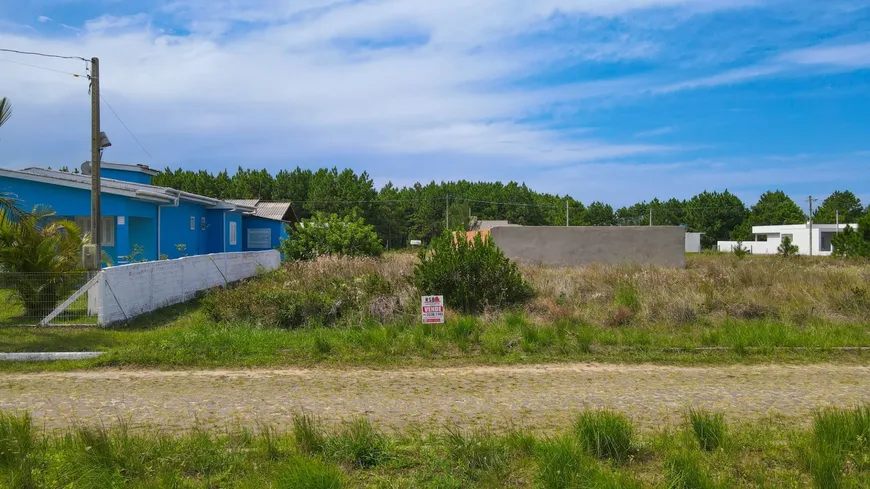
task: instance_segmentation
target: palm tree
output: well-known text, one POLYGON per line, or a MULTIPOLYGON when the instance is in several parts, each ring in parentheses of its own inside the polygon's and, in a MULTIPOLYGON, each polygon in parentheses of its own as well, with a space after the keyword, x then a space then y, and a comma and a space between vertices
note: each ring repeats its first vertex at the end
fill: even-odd
POLYGON ((5 96, 0 99, 0 127, 11 117, 12 111, 12 105, 5 96))

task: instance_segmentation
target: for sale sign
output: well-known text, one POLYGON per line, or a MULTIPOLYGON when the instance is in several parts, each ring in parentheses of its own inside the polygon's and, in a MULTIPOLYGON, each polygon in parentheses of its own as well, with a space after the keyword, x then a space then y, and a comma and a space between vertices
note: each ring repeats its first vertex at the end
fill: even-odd
POLYGON ((440 323, 444 323, 444 303, 443 296, 422 296, 422 322, 425 324, 440 323))

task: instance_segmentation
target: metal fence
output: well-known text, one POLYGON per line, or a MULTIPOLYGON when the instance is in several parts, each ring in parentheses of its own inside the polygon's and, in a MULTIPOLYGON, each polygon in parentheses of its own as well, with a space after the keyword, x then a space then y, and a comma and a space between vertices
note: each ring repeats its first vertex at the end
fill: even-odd
POLYGON ((97 325, 97 313, 93 304, 89 306, 86 286, 91 282, 91 277, 87 272, 65 273, 23 273, 0 271, 0 326, 56 326, 97 325))

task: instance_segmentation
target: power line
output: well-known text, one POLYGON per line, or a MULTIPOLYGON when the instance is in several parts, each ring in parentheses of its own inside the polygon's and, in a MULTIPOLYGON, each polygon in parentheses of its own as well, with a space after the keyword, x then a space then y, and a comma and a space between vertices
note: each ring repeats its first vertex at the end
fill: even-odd
POLYGON ((18 65, 25 66, 47 71, 68 75, 78 78, 80 77, 83 78, 86 76, 75 73, 69 72, 54 69, 15 61, 2 58, 0 58, 0 61, 18 65))
POLYGON ((132 138, 136 141, 140 148, 152 159, 154 158, 150 153, 142 144, 139 140, 128 127, 113 108, 110 103, 106 100, 102 94, 100 94, 100 98, 106 105, 132 138))
POLYGON ((17 54, 38 56, 43 57, 63 59, 74 59, 89 62, 89 60, 83 57, 75 56, 67 56, 52 54, 16 50, 4 48, 0 48, 0 52, 8 52, 17 54))

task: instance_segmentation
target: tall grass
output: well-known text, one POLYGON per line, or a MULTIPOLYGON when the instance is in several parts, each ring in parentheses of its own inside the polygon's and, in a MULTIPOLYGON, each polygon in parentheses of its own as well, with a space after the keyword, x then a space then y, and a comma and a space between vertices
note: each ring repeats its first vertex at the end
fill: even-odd
POLYGON ((725 440, 726 432, 726 426, 723 413, 713 413, 703 410, 692 408, 687 412, 687 417, 693 433, 701 449, 707 451, 712 451, 716 450, 722 445, 725 440))
POLYGON ((326 427, 311 416, 296 416, 303 429, 287 434, 271 428, 250 429, 242 425, 212 432, 200 429, 167 435, 152 427, 127 428, 123 423, 97 427, 76 427, 63 432, 35 432, 27 416, 0 413, 0 487, 20 488, 57 487, 81 489, 174 487, 295 488, 393 487, 424 487, 489 488, 493 487, 611 489, 649 487, 686 488, 777 487, 862 488, 870 478, 867 440, 870 406, 820 411, 805 428, 803 422, 743 424, 730 425, 727 450, 699 451, 694 439, 672 430, 634 434, 632 446, 644 448, 620 464, 610 457, 596 458, 574 428, 549 436, 522 431, 479 431, 452 426, 443 434, 427 434, 421 430, 387 435, 361 420, 326 427), (304 438, 317 440, 305 444, 299 442, 304 438))
POLYGON ((608 410, 599 410, 597 411, 587 411, 580 414, 577 419, 574 428, 582 446, 589 454, 600 459, 609 459, 619 462, 625 462, 632 456, 635 451, 634 430, 631 421, 623 414, 608 410))
POLYGON ((813 426, 808 438, 798 449, 803 465, 811 475, 815 486, 819 488, 835 488, 845 487, 846 481, 855 479, 846 472, 860 472, 870 470, 870 405, 849 409, 830 408, 816 413, 813 420, 813 426))

